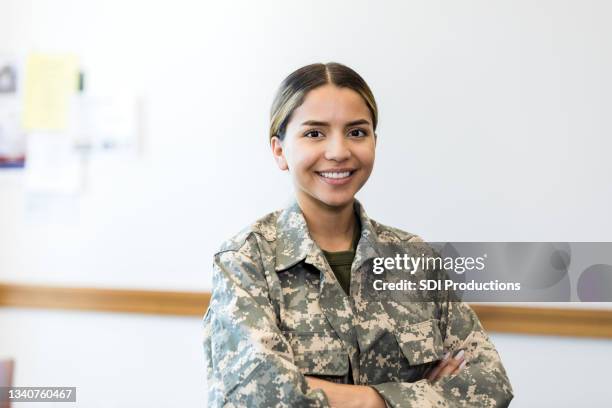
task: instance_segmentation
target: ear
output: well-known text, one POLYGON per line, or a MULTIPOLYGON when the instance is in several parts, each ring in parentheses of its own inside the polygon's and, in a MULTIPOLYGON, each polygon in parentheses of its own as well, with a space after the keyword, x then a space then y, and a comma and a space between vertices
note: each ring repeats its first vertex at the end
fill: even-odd
POLYGON ((279 168, 283 171, 288 170, 288 166, 287 161, 285 157, 283 149, 282 142, 279 137, 273 136, 270 142, 273 156, 276 163, 279 168))
POLYGON ((375 131, 374 134, 375 145, 376 147, 377 139, 377 134, 375 131))

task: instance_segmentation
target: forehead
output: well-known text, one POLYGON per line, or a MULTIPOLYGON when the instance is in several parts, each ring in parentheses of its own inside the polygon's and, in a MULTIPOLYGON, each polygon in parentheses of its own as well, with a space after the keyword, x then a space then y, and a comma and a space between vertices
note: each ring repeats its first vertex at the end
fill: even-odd
POLYGON ((340 88, 334 85, 329 84, 312 90, 306 95, 303 103, 293 113, 290 124, 299 126, 304 120, 317 120, 329 122, 338 122, 342 124, 345 122, 357 119, 367 119, 371 120, 370 112, 363 98, 355 91, 349 88, 340 88))

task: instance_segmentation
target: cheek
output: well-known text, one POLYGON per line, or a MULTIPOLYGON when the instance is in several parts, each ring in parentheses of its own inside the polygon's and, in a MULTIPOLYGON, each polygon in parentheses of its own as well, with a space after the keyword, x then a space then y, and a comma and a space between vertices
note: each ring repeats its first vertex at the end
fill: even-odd
POLYGON ((314 170, 314 166, 317 162, 318 158, 317 152, 313 149, 295 149, 292 159, 294 168, 299 171, 307 171, 314 170))
POLYGON ((361 164, 363 167, 372 169, 374 163, 375 157, 375 151, 373 147, 365 146, 362 148, 358 149, 355 153, 361 164))

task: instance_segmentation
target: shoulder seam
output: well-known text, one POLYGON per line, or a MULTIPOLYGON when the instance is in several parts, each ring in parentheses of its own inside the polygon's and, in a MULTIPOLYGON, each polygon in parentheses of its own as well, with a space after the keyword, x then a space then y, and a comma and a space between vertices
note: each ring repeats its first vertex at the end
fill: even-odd
POLYGON ((376 227, 378 233, 379 232, 386 231, 392 234, 401 241, 408 241, 406 242, 415 241, 419 242, 423 240, 419 235, 409 232, 393 227, 383 224, 374 220, 371 220, 376 227))
POLYGON ((268 242, 273 242, 277 239, 275 238, 272 240, 267 240, 264 234, 258 231, 250 230, 244 237, 244 238, 237 242, 233 245, 227 248, 223 248, 218 250, 214 253, 214 256, 227 252, 236 252, 240 250, 245 244, 249 238, 253 235, 259 235, 264 240, 268 242))

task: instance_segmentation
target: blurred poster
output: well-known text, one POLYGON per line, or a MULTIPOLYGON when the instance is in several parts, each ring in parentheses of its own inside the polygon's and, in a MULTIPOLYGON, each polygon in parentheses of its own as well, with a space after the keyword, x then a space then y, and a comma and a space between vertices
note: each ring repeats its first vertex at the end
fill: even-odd
POLYGON ((21 129, 20 108, 18 97, 18 65, 14 59, 0 56, 0 169, 5 168, 23 168, 25 161, 26 137, 25 132, 21 129))
POLYGON ((17 64, 13 61, 0 57, 0 95, 5 94, 14 95, 17 91, 17 64))
POLYGON ((17 101, 0 100, 0 168, 23 168, 25 162, 26 136, 20 125, 20 118, 17 101))

